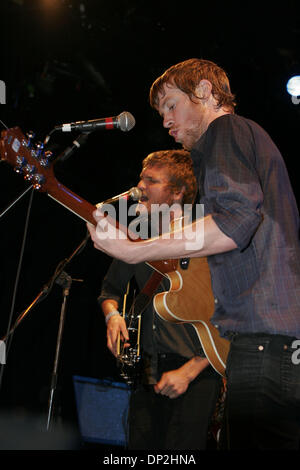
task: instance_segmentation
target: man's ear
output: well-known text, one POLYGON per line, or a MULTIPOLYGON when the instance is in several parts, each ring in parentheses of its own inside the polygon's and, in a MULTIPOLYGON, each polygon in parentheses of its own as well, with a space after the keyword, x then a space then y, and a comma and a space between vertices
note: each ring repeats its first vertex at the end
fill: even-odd
POLYGON ((210 81, 205 79, 202 79, 196 88, 195 93, 198 98, 203 100, 205 101, 209 99, 212 93, 212 85, 210 81))
POLYGON ((184 185, 181 189, 175 192, 174 193, 174 203, 178 203, 181 204, 183 199, 184 194, 186 190, 186 188, 184 185))

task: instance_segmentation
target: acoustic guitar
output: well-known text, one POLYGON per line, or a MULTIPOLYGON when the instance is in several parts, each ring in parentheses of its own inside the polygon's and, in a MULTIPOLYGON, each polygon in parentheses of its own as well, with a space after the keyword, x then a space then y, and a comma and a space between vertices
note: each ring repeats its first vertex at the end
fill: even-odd
MULTIPOLYGON (((225 339, 220 337, 218 330, 210 321, 214 311, 214 297, 212 291, 210 273, 206 258, 190 258, 192 259, 155 261, 146 263, 170 280, 170 288, 168 292, 159 293, 154 296, 153 302, 156 313, 164 320, 175 323, 190 323, 196 331, 207 359, 218 373, 223 376, 225 375, 226 361, 229 349, 229 342, 225 339)), ((93 214, 97 207, 83 199, 58 181, 55 176, 49 153, 31 144, 30 139, 26 138, 18 126, 1 132, 0 147, 0 158, 13 166, 16 172, 21 174, 35 189, 43 192, 87 222, 96 224, 93 214)))

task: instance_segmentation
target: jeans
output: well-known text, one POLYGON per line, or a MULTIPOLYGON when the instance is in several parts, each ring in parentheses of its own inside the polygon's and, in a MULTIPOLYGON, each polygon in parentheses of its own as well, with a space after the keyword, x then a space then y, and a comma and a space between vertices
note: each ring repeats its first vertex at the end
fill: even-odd
MULTIPOLYGON (((140 385, 131 395, 129 418, 129 449, 174 450, 201 450, 206 449, 209 426, 219 393, 221 384, 221 377, 209 366, 196 377, 190 384, 186 392, 180 396, 174 399, 155 393, 151 385, 140 385)), ((174 354, 160 356, 158 365, 160 373, 178 368, 187 360, 174 354)))
POLYGON ((283 450, 291 449, 299 451, 300 433, 300 365, 293 360, 295 350, 292 346, 295 338, 277 335, 254 334, 250 335, 239 334, 233 337, 227 363, 227 393, 225 409, 225 420, 221 435, 222 448, 230 450, 240 449, 283 450))

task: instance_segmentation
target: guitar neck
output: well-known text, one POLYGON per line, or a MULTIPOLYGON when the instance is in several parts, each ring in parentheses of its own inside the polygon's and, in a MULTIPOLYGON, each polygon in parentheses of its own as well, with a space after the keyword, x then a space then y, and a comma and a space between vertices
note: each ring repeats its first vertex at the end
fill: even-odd
POLYGON ((93 216, 93 212, 96 210, 96 206, 93 205, 80 197, 62 184, 56 181, 56 184, 52 184, 50 188, 47 189, 47 195, 65 207, 85 221, 96 225, 96 222, 93 216))
MULTIPOLYGON (((14 167, 18 173, 22 174, 25 179, 32 183, 33 187, 38 190, 46 193, 57 202, 78 216, 86 222, 96 225, 93 214, 98 207, 83 199, 58 181, 55 176, 51 162, 46 152, 40 153, 39 149, 32 146, 23 134, 19 127, 1 131, 0 144, 0 161, 5 161, 14 167)), ((155 269, 160 272, 165 273, 174 270, 174 265, 170 267, 166 261, 161 262, 154 262, 150 264, 155 269)), ((178 263, 175 259, 173 262, 178 263)))
POLYGON ((21 174, 37 189, 48 194, 53 199, 74 213, 85 221, 96 225, 93 215, 96 207, 80 197, 62 184, 56 179, 51 162, 49 161, 46 153, 37 153, 37 149, 29 145, 27 140, 19 128, 15 127, 1 132, 0 145, 0 155, 1 161, 5 161, 10 164, 21 174))

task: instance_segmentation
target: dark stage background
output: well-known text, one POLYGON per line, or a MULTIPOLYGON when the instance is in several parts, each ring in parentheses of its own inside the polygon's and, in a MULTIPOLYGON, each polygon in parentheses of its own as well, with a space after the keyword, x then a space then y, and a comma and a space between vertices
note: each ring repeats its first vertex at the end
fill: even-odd
MULTIPOLYGON (((256 121, 269 132, 284 156, 296 195, 299 199, 297 165, 299 154, 299 105, 295 105, 286 91, 286 82, 291 76, 300 72, 299 51, 299 2, 287 1, 268 8, 261 2, 187 2, 131 0, 104 2, 100 0, 1 0, 0 13, 1 54, 0 77, 6 84, 6 104, 0 106, 0 119, 10 128, 18 125, 24 133, 33 129, 38 140, 43 140, 56 124, 114 116, 125 110, 134 114, 136 125, 130 132, 94 132, 83 147, 55 169, 57 179, 85 199, 95 203, 125 191, 137 183, 142 159, 151 151, 174 147, 174 143, 162 126, 159 118, 148 104, 148 92, 153 80, 172 64, 194 56, 216 61, 227 71, 238 102, 237 113, 256 121)), ((12 312, 12 323, 22 311, 26 309, 53 275, 58 263, 69 256, 86 235, 86 227, 83 221, 43 193, 34 192, 19 283, 15 286, 29 201, 29 193, 0 219, 0 335, 5 336, 12 312)), ((89 241, 86 247, 65 269, 74 280, 67 303, 65 328, 63 333, 55 414, 67 426, 76 426, 76 411, 72 375, 100 378, 107 377, 118 378, 115 361, 107 350, 105 326, 96 301, 101 281, 110 261, 107 256, 95 250, 89 241)), ((48 402, 62 298, 62 288, 55 283, 48 296, 32 310, 16 330, 10 343, 6 365, 2 367, 0 406, 4 417, 38 417, 46 422, 48 402)), ((7 164, 0 163, 0 208, 2 212, 28 185, 7 164)), ((66 134, 55 132, 50 139, 51 150, 58 156, 79 133, 66 134)))

